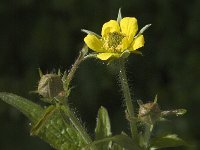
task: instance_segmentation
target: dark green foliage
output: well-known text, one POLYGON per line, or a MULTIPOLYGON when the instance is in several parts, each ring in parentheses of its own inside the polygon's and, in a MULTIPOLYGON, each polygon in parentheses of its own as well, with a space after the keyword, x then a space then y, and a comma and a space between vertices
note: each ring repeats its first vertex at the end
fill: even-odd
POLYGON ((48 119, 40 130, 38 134, 39 137, 45 141, 47 141, 53 147, 58 150, 67 150, 72 149, 77 150, 79 149, 85 144, 83 140, 80 136, 78 132, 69 122, 67 123, 64 119, 59 109, 60 108, 54 108, 57 109, 48 119))
POLYGON ((0 93, 0 99, 14 107, 23 113, 32 123, 36 123, 37 121, 44 112, 43 108, 36 104, 26 99, 21 97, 14 94, 6 93, 0 93))
MULTIPOLYGON (((107 111, 106 108, 102 107, 101 106, 98 112, 97 121, 97 122, 95 130, 95 140, 100 140, 104 138, 108 137, 112 135, 111 130, 110 119, 107 111)), ((99 150, 104 149, 105 149, 105 150, 109 148, 109 145, 111 145, 110 141, 104 143, 97 145, 97 146, 99 150)))
POLYGON ((31 122, 33 127, 31 133, 33 135, 38 136, 42 139, 47 142, 53 147, 58 150, 67 150, 72 149, 77 150, 81 148, 85 143, 79 133, 67 119, 63 117, 62 112, 61 106, 52 106, 54 105, 49 106, 45 109, 43 109, 38 105, 24 98, 17 96, 13 94, 5 93, 0 93, 0 99, 13 106, 23 113, 23 114, 29 118, 31 122))
POLYGON ((181 146, 186 145, 184 146, 188 145, 185 141, 178 137, 177 135, 171 134, 172 135, 168 135, 160 137, 159 137, 152 139, 150 145, 151 143, 151 147, 158 149, 160 148, 175 147, 181 146))
POLYGON ((142 150, 142 148, 141 148, 129 137, 127 135, 121 134, 122 135, 117 135, 106 138, 105 138, 101 140, 94 141, 94 142, 86 146, 85 148, 88 149, 92 146, 94 145, 98 145, 97 146, 108 142, 111 141, 114 143, 112 147, 110 148, 113 149, 114 147, 120 150, 121 148, 122 150, 122 147, 126 149, 127 150, 142 150))

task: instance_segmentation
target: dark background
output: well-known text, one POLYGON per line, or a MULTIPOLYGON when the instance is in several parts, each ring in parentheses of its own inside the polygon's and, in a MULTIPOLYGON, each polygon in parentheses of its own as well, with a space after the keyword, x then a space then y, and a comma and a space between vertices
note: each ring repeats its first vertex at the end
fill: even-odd
MULTIPOLYGON (((77 56, 79 51, 83 44, 83 39, 85 34, 80 32, 80 29, 84 28, 100 33, 102 24, 111 19, 116 19, 119 7, 122 7, 122 12, 123 16, 135 16, 138 20, 140 29, 147 24, 152 23, 151 28, 145 32, 145 47, 141 49, 144 56, 131 55, 127 63, 127 71, 131 88, 134 93, 134 100, 141 99, 147 102, 153 99, 156 94, 158 94, 160 107, 164 110, 176 108, 186 108, 189 112, 184 116, 164 124, 158 125, 163 129, 156 129, 157 133, 163 133, 166 131, 175 132, 185 139, 193 145, 189 149, 199 150, 200 134, 199 130, 200 124, 199 116, 200 98, 200 48, 199 44, 200 26, 200 0, 190 0, 186 1, 180 0, 95 0, 23 0, 16 1, 6 0, 0 0, 0 91, 4 91, 11 92, 38 102, 38 96, 28 92, 36 90, 37 84, 39 77, 37 68, 41 68, 45 72, 50 72, 59 68, 63 71, 69 68, 77 56)), ((124 115, 121 92, 119 88, 119 84, 117 80, 118 76, 114 67, 108 66, 97 60, 88 60, 81 65, 73 82, 75 86, 70 97, 70 103, 77 111, 77 115, 80 116, 91 135, 94 135, 95 121, 98 108, 102 105, 106 107, 109 111, 112 124, 112 130, 114 134, 119 134, 122 130, 127 131, 128 129, 124 115)), ((20 112, 1 101, 0 102, 0 150, 36 150, 51 150, 49 146, 38 138, 29 136, 29 121, 20 112)), ((176 148, 179 150, 184 148, 176 148)))

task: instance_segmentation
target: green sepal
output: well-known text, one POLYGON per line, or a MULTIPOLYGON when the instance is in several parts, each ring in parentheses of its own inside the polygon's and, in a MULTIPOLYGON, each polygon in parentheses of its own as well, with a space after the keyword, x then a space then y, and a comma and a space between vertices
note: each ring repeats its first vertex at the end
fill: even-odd
POLYGON ((94 32, 89 30, 83 29, 81 29, 81 31, 87 34, 95 35, 97 38, 101 39, 101 36, 94 32))
POLYGON ((132 53, 143 56, 143 53, 142 52, 138 50, 134 50, 133 52, 132 50, 132 53))
MULTIPOLYGON (((98 113, 96 126, 95 131, 95 139, 98 140, 102 139, 106 137, 108 137, 112 135, 111 130, 111 128, 109 116, 107 111, 106 108, 105 109, 102 105, 99 109, 98 113)), ((98 148, 101 149, 108 149, 108 148, 111 143, 110 142, 107 142, 103 143, 101 145, 97 145, 98 148)))
POLYGON ((129 50, 125 50, 120 56, 120 58, 125 59, 130 55, 130 51, 129 50))
POLYGON ((172 110, 162 111, 161 114, 162 117, 167 117, 173 115, 178 116, 176 117, 184 115, 187 111, 186 109, 174 109, 176 110, 172 110))
POLYGON ((61 77, 62 76, 61 69, 58 69, 57 75, 61 77))
POLYGON ((144 26, 138 33, 134 38, 135 38, 135 39, 146 31, 151 25, 152 24, 148 24, 144 26))
POLYGON ((88 52, 88 47, 85 43, 81 51, 81 52, 83 56, 87 56, 86 55, 88 52))
POLYGON ((158 137, 151 139, 150 145, 151 149, 157 149, 171 147, 187 146, 188 145, 184 140, 180 138, 175 134, 168 134, 168 135, 160 137, 158 137))
POLYGON ((122 20, 121 8, 119 8, 117 20, 117 21, 120 25, 120 21, 122 20))
MULTIPOLYGON (((65 94, 66 97, 68 97, 69 96, 71 92, 71 88, 69 88, 69 82, 67 76, 68 76, 67 71, 64 71, 62 78, 63 86, 65 94)), ((66 99, 66 100, 67 100, 68 99, 66 99)))
POLYGON ((151 25, 152 24, 148 24, 146 25, 140 30, 136 36, 137 37, 145 32, 151 25))
POLYGON ((38 70, 40 78, 44 75, 43 74, 40 68, 38 68, 38 70))
POLYGON ((187 110, 185 109, 177 109, 176 112, 176 116, 181 116, 187 113, 187 110))

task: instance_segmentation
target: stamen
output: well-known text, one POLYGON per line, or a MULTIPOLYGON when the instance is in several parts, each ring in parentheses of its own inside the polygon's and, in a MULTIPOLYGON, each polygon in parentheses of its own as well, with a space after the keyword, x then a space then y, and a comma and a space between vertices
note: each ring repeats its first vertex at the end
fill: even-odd
POLYGON ((122 41, 122 39, 126 36, 118 32, 110 32, 105 40, 104 47, 112 52, 120 52, 120 45, 122 41))

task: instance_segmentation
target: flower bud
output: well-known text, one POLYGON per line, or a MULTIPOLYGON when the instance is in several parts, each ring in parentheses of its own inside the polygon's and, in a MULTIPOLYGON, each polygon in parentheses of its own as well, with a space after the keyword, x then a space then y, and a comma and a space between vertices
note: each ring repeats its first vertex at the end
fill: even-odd
POLYGON ((59 75, 55 74, 45 74, 47 75, 42 75, 42 76, 39 82, 38 87, 38 93, 45 98, 50 98, 50 99, 55 97, 58 96, 63 93, 64 89, 63 87, 63 83, 61 77, 59 75))
POLYGON ((148 102, 150 103, 142 104, 138 104, 140 105, 138 115, 139 120, 145 123, 152 124, 153 124, 160 119, 161 115, 161 111, 158 104, 154 102, 148 102))

